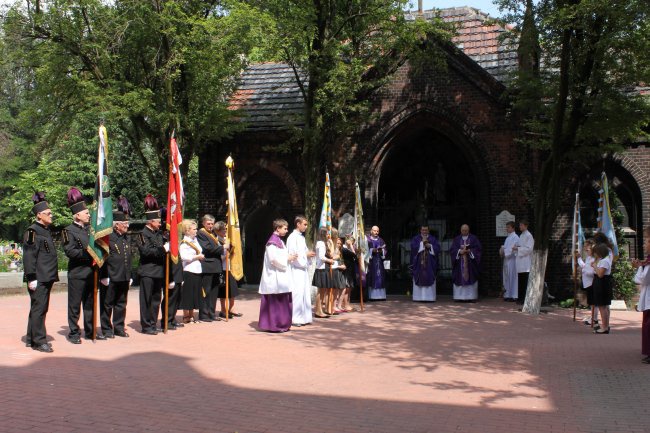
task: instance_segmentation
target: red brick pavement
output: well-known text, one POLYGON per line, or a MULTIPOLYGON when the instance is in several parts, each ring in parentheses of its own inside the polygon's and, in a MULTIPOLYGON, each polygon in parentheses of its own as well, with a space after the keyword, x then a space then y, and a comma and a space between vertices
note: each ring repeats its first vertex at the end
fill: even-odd
POLYGON ((139 432, 143 431, 296 432, 650 432, 650 366, 640 363, 640 314, 631 312, 613 312, 612 335, 592 335, 584 324, 572 323, 570 310, 552 310, 535 318, 517 312, 512 304, 490 299, 476 304, 458 304, 443 300, 435 304, 414 304, 403 298, 368 305, 367 312, 346 314, 280 335, 259 332, 255 330, 259 300, 256 294, 244 294, 237 304, 244 316, 226 323, 194 324, 166 335, 150 336, 139 334, 137 290, 130 293, 128 316, 130 338, 72 345, 66 341, 66 293, 53 294, 47 324, 55 352, 45 355, 26 348, 22 342, 29 301, 26 295, 0 297, 0 382, 3 386, 0 395, 0 432, 139 432))

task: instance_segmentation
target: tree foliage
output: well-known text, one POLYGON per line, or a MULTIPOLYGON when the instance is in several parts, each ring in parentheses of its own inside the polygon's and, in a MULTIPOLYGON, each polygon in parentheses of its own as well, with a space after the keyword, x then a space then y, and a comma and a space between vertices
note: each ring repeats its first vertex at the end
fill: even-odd
POLYGON ((368 115, 372 93, 384 85, 397 70, 409 60, 416 66, 434 62, 440 58, 439 42, 450 39, 450 28, 437 19, 430 22, 419 20, 412 22, 406 21, 403 10, 409 4, 407 0, 390 1, 376 0, 248 0, 248 4, 272 18, 275 26, 268 39, 272 58, 281 60, 292 66, 305 103, 304 126, 298 141, 306 180, 305 195, 307 217, 313 220, 316 212, 321 182, 332 145, 359 128, 368 115))
MULTIPOLYGON (((643 0, 541 0, 533 10, 533 20, 524 21, 525 14, 520 1, 500 0, 501 6, 511 12, 506 20, 518 22, 521 34, 529 34, 523 23, 534 24, 538 30, 541 53, 539 72, 533 74, 528 68, 520 71, 512 84, 513 100, 525 127, 524 143, 541 150, 542 160, 534 202, 537 254, 545 256, 537 263, 544 264, 552 232, 553 224, 560 210, 566 187, 576 170, 583 169, 605 153, 622 149, 624 144, 634 141, 644 134, 643 128, 650 124, 649 100, 633 90, 639 83, 647 83, 650 78, 650 59, 647 55, 650 49, 650 4, 643 0)), ((528 293, 541 294, 544 278, 544 269, 535 269, 536 278, 531 278, 528 293)), ((530 306, 531 312, 538 311, 542 296, 535 296, 536 300, 530 306)), ((529 310, 528 300, 523 310, 529 310)))
POLYGON ((246 63, 246 55, 259 42, 262 32, 255 28, 259 24, 251 14, 250 8, 236 1, 164 0, 125 0, 110 2, 91 0, 43 1, 27 1, 26 7, 13 7, 4 18, 5 39, 11 42, 12 54, 35 84, 30 91, 31 109, 25 107, 26 114, 34 123, 46 125, 48 142, 53 142, 66 133, 81 113, 94 112, 108 123, 118 126, 144 164, 151 183, 161 188, 164 183, 157 175, 167 170, 167 150, 170 136, 175 129, 184 157, 189 161, 195 153, 208 143, 227 136, 234 128, 228 108, 228 97, 236 85, 236 79, 246 63), (156 151, 152 160, 145 149, 148 144, 156 151))

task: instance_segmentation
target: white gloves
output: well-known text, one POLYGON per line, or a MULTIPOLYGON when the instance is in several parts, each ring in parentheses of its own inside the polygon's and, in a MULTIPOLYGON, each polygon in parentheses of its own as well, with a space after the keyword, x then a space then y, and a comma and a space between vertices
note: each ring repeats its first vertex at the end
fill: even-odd
POLYGON ((169 252, 169 242, 166 242, 163 247, 164 247, 165 251, 168 252, 169 252))
POLYGON ((175 286, 175 281, 174 283, 173 281, 169 283, 169 289, 173 289, 175 286))
POLYGON ((33 280, 33 281, 28 282, 28 289, 33 291, 34 290, 36 289, 38 283, 37 280, 33 280))
POLYGON ((108 286, 110 281, 110 279, 108 278, 102 278, 101 280, 100 278, 100 283, 105 286, 108 286))

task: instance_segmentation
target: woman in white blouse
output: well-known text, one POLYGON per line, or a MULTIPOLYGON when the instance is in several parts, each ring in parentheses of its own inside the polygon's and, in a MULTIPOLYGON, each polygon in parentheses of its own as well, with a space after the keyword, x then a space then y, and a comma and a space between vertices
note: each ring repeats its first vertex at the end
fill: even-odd
MULTIPOLYGON (((635 277, 635 281, 640 287, 640 295, 636 310, 643 313, 642 326, 642 355, 646 355, 641 361, 646 364, 650 364, 650 271, 650 255, 648 255, 647 259, 643 261, 639 260, 633 260, 632 265, 638 269, 635 277)), ((644 244, 645 253, 650 254, 650 235, 650 229, 646 228, 644 232, 645 239, 644 244)))
POLYGON ((186 323, 194 322, 194 310, 200 308, 200 298, 202 295, 202 271, 201 262, 204 258, 201 246, 196 238, 197 232, 197 223, 193 220, 186 219, 182 221, 182 229, 184 237, 179 247, 179 254, 182 261, 183 269, 183 283, 181 293, 181 300, 180 307, 184 312, 183 322, 186 323))

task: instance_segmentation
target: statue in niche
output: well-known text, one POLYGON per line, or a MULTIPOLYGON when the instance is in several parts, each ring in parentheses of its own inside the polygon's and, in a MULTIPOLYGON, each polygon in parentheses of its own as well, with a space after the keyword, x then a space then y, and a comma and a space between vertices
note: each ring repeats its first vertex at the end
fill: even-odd
POLYGON ((438 162, 436 168, 435 176, 434 177, 433 194, 435 202, 439 203, 443 203, 447 201, 446 186, 446 172, 441 162, 438 162))

